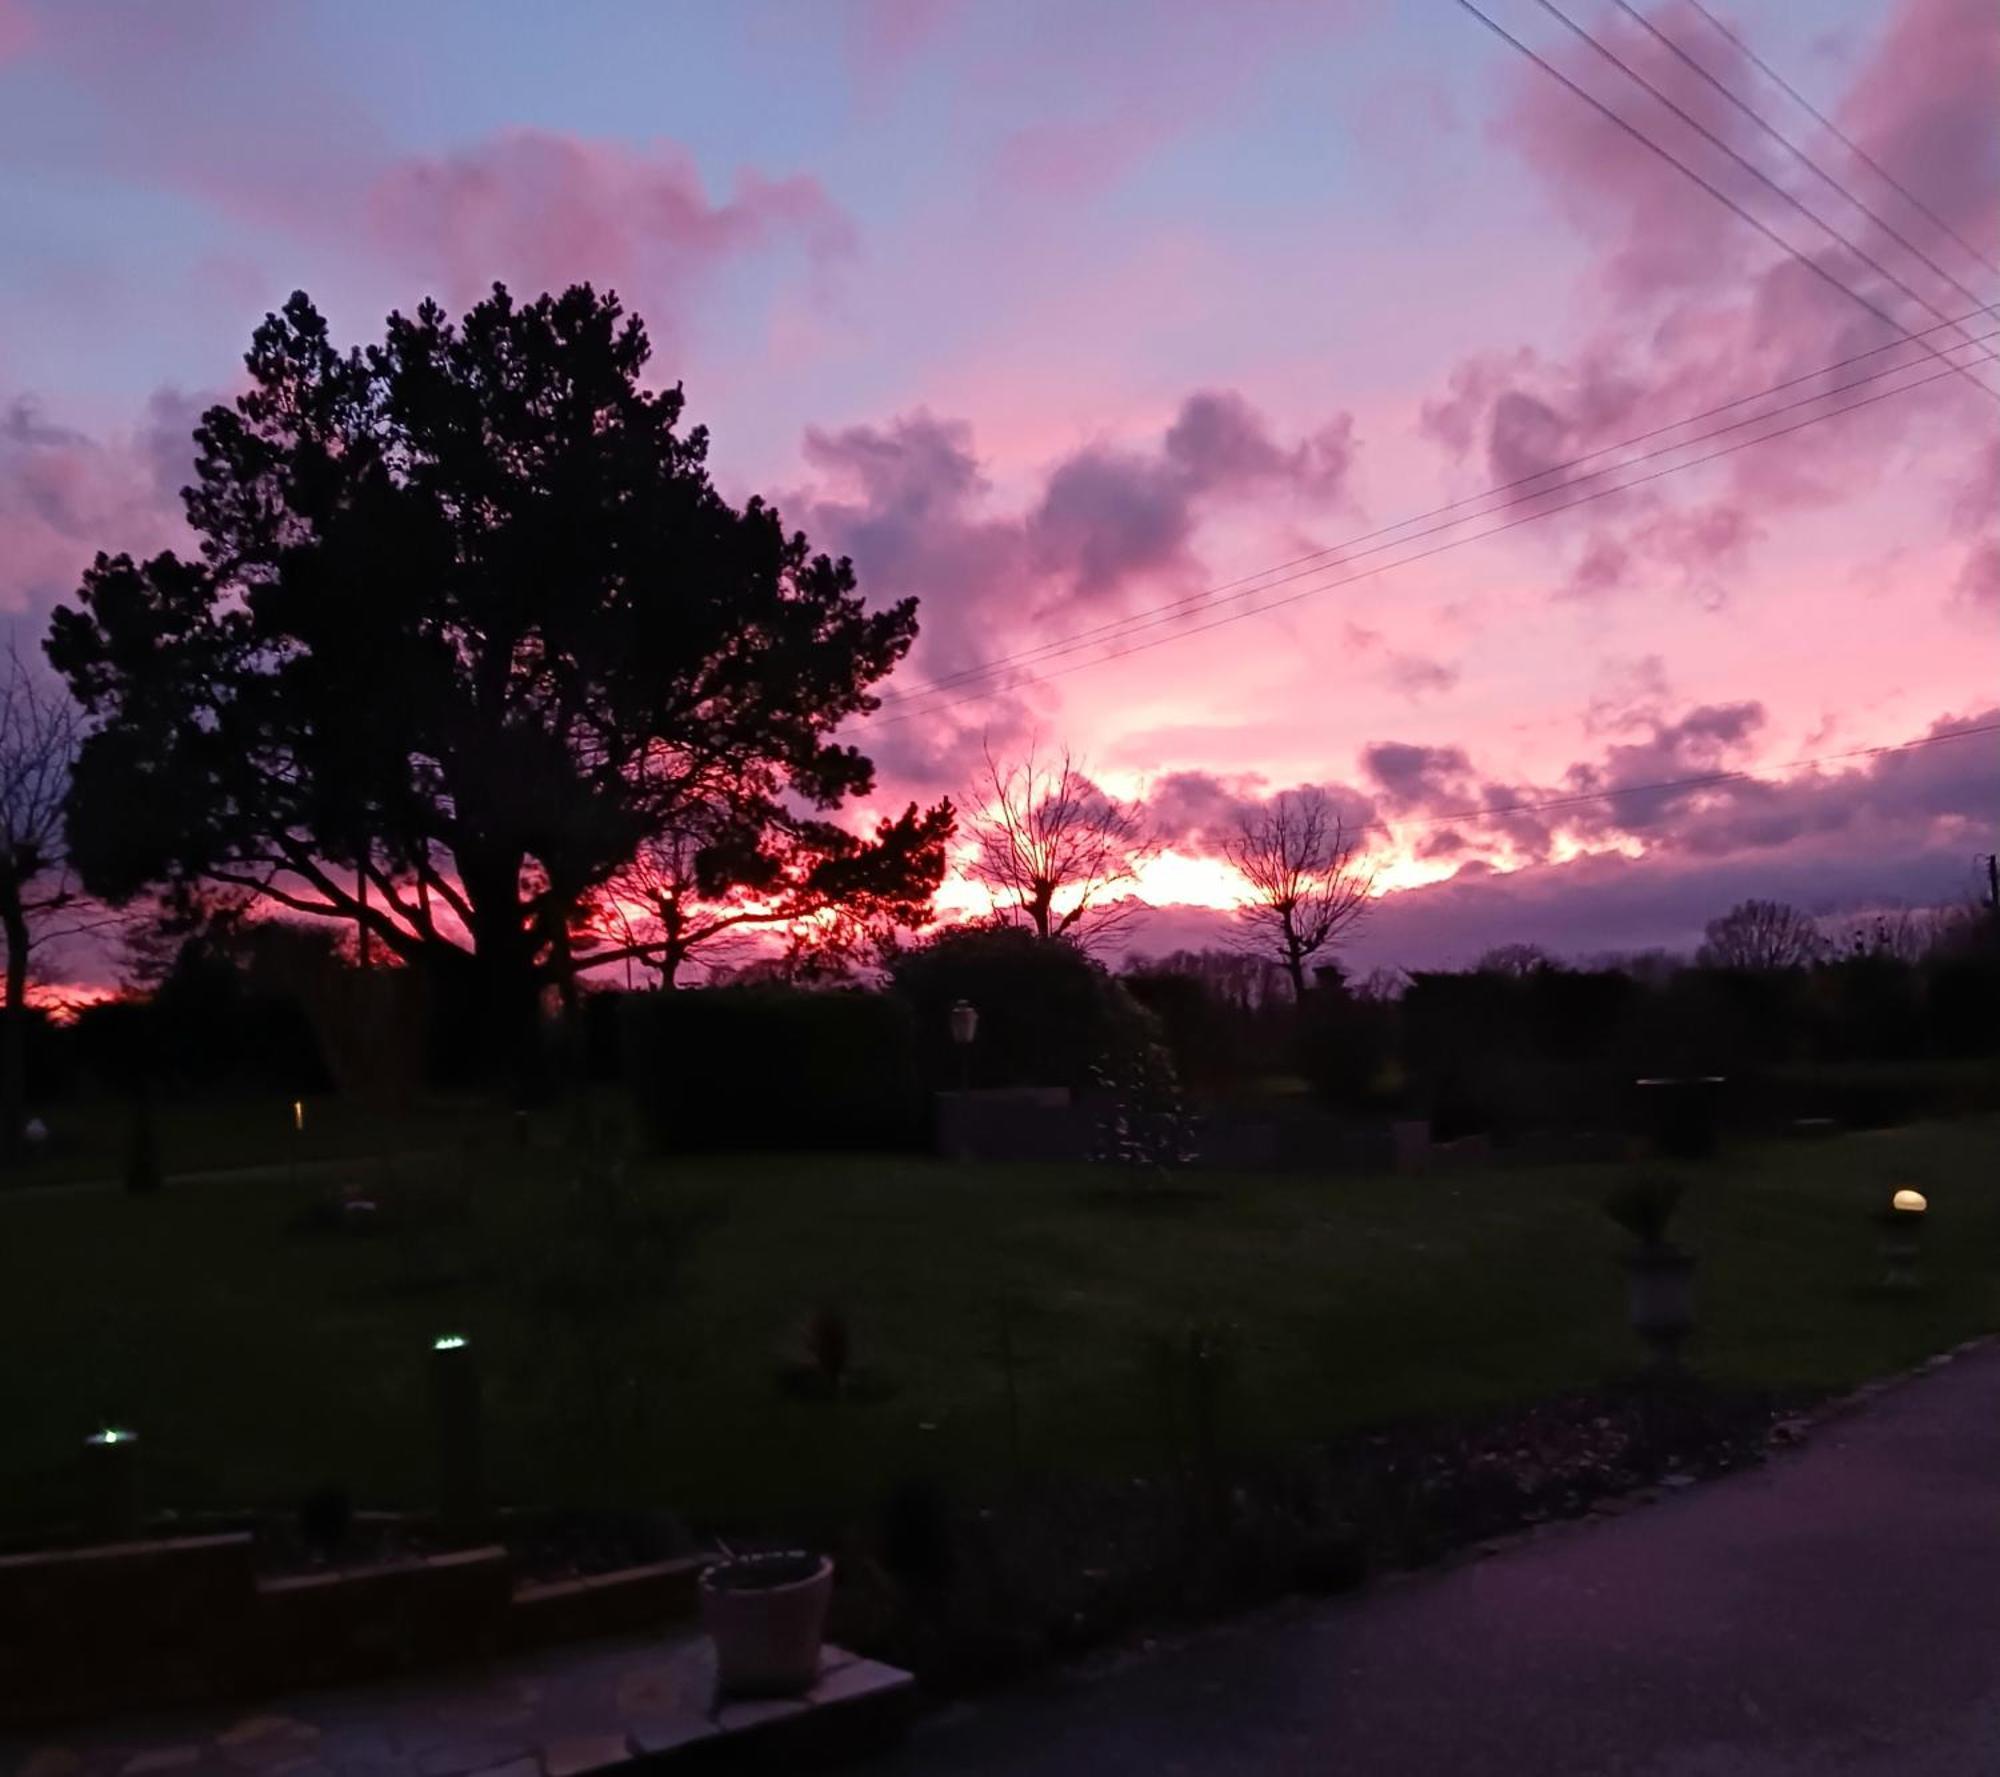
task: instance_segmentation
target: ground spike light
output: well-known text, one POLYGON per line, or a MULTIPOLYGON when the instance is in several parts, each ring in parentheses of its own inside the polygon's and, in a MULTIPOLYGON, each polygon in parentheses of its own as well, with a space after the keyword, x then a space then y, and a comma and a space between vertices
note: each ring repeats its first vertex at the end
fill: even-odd
POLYGON ((482 1465, 482 1389, 468 1336, 454 1330, 433 1337, 430 1350, 430 1390, 438 1474, 440 1516, 449 1531, 458 1535, 470 1534, 484 1513, 482 1465))
POLYGON ((91 1477, 91 1492, 104 1533, 115 1540, 138 1536, 142 1523, 138 1433, 128 1427, 107 1423, 84 1439, 87 1466, 91 1477))

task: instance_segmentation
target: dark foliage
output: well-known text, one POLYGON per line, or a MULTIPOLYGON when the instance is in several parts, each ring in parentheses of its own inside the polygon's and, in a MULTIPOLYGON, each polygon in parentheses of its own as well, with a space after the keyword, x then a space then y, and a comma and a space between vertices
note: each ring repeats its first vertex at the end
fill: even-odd
POLYGON ((1784 1409, 1764 1396, 1722 1393, 1692 1382, 1652 1383, 1563 1396, 1488 1419, 1393 1426, 1271 1462, 1218 1460, 1209 1484, 1188 1486, 1184 1443, 1173 1474, 1098 1481, 1063 1479, 982 1502, 952 1502, 920 1484, 882 1525, 880 1555, 912 1603, 863 1644, 912 1667, 941 1691, 978 1689, 1139 1628, 1157 1629, 1297 1593, 1342 1590, 1373 1573, 1420 1566, 1482 1540, 1581 1515, 1598 1503, 1662 1481, 1670 1485, 1760 1461, 1784 1409))
POLYGON ((210 1091, 236 1087, 288 1098, 324 1091, 331 1082, 312 1023, 298 998, 256 988, 230 958, 199 940, 188 940, 165 980, 147 1001, 105 1001, 79 1010, 71 1032, 79 1065, 99 1083, 123 1092, 142 1080, 179 1090, 210 1091))
POLYGON ((1636 1176, 1608 1193, 1603 1206, 1607 1215, 1630 1235, 1641 1249, 1659 1249, 1667 1244, 1668 1231, 1686 1189, 1681 1180, 1654 1174, 1636 1176))
POLYGON ((964 1067, 972 1085, 979 1088, 1029 1085, 1091 1088, 1106 1062, 1158 1037, 1158 1028, 1133 995, 1081 950, 1063 939, 1045 939, 1022 927, 983 927, 949 931, 898 953, 889 962, 895 997, 908 1006, 914 1021, 917 1064, 927 1087, 956 1088, 964 1067), (963 999, 978 1012, 977 1037, 969 1057, 957 1055, 949 1035, 949 1009, 963 999))
POLYGON ((907 1148, 921 1144, 926 1124, 912 1019, 906 1004, 891 995, 759 986, 688 990, 622 996, 625 1048, 636 1105, 658 1146, 676 1152, 734 1148, 907 1148))
POLYGON ((201 540, 200 559, 98 557, 74 603, 53 614, 46 650, 91 721, 67 797, 69 843, 87 887, 119 901, 153 885, 206 881, 254 889, 290 908, 355 923, 405 962, 452 965, 486 1016, 473 1030, 489 1054, 527 1045, 539 986, 573 969, 585 905, 647 837, 692 828, 722 837, 701 868, 711 893, 768 868, 759 838, 871 788, 871 762, 833 736, 911 645, 914 601, 867 612, 848 563, 817 556, 761 500, 733 509, 708 480, 704 429, 681 430, 682 392, 645 386, 646 330, 586 285, 523 305, 498 287, 456 324, 434 303, 389 318, 381 344, 343 353, 303 293, 259 326, 247 357, 248 391, 203 416, 187 516, 201 540))
POLYGON ((1295 1054, 1296 1068, 1323 1102, 1344 1110, 1386 1112, 1397 1110, 1402 1099, 1400 1069, 1396 1063, 1396 1007, 1384 1002, 1356 998, 1343 987, 1336 990, 1323 988, 1310 994, 1298 1010, 1295 1054))
POLYGON ((128 1194, 149 1195, 161 1190, 165 1180, 158 1144, 151 1092, 142 1086, 132 1094, 129 1105, 129 1117, 123 1182, 128 1194))

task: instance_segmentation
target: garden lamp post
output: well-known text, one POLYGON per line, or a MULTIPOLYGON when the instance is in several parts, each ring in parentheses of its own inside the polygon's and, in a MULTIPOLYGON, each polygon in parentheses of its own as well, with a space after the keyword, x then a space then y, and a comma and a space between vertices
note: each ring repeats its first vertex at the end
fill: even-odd
POLYGON ((1920 1282, 1919 1262, 1923 1224, 1928 1205, 1925 1196, 1914 1189, 1902 1188, 1895 1192, 1882 1221, 1882 1254, 1885 1265, 1883 1288, 1905 1292, 1917 1288, 1920 1282))
POLYGON ((970 1058, 977 1033, 978 1021, 978 1010, 968 1001, 961 999, 952 1006, 949 1016, 951 1038, 960 1056, 961 1092, 969 1090, 970 1058))

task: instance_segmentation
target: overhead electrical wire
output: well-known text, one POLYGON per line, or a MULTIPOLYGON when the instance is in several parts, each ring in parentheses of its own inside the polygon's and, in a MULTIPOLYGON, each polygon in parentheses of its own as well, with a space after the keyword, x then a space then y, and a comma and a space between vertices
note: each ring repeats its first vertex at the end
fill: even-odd
POLYGON ((1616 5, 1683 64, 1792 157, 1848 203, 1964 299, 1976 305, 1982 301, 1981 296, 1909 238, 1761 114, 1753 106, 1629 0, 1613 0, 1616 5))
MULTIPOLYGON (((1282 597, 1077 662, 1051 672, 1024 674, 1006 689, 1028 683, 1044 683, 1076 671, 1263 614, 1322 592, 1362 580, 1599 500, 1752 447, 1937 382, 1952 374, 1953 365, 1928 375, 1758 435, 1522 516, 1341 578, 1286 593, 1282 597)), ((996 688, 987 688, 953 699, 873 718, 875 727, 887 727, 930 716, 991 695, 996 688)))
MULTIPOLYGON (((1922 294, 1807 204, 1798 196, 1770 176, 1722 137, 1709 128, 1624 57, 1564 11, 1554 0, 1537 0, 1537 4, 1561 22, 1599 55, 1621 71, 1633 82, 1714 147, 1816 226, 1832 240, 1890 284, 1903 295, 1934 317, 1941 319, 1943 312, 1922 294)), ((1851 296, 1899 328, 1903 325, 1851 287, 1843 285, 1851 296)), ((1823 176, 1857 207, 1866 209, 1827 176, 1823 176)), ((1960 285, 1956 285, 1968 300, 1978 301, 1978 294, 1960 285)), ((1681 58, 1698 72, 1705 72, 1683 54, 1681 58)), ((1654 34, 1671 47, 1672 41, 1655 30, 1654 34)), ((1651 30, 1655 29, 1634 10, 1634 15, 1651 30)), ((1984 383, 1979 383, 1990 393, 2000 394, 1984 383)), ((1993 354, 1986 353, 1983 361, 1991 361, 1993 354)), ((1756 119, 1762 128, 1770 129, 1760 119, 1756 119)), ((1970 370, 1964 373, 1970 378, 1970 370)))
MULTIPOLYGON (((1374 529, 1164 603, 922 681, 898 693, 896 709, 929 696, 1104 641, 1262 591, 1300 577, 1286 571, 1314 561, 1337 567, 1326 557, 1346 558, 1360 546, 1572 469, 1819 378, 1846 367, 1899 349, 1912 342, 1901 338, 1819 366, 1747 394, 1739 396, 1374 529)), ((1895 371, 1916 368, 1908 361, 1788 404, 1746 417, 1733 426, 1745 425, 1832 396, 1895 371)), ((1508 505, 1554 493, 1565 483, 1556 483, 1450 522, 1457 524, 1508 505)), ((1926 330, 1930 332, 1980 319, 2000 305, 1989 304, 1926 330)), ((1678 449, 1721 434, 1734 426, 1680 441, 1666 449, 1678 449)), ((1657 451, 1588 474, 1602 474, 1664 453, 1657 451)), ((1953 342, 1947 349, 1999 339, 2000 334, 1987 334, 1972 342, 1953 342)), ((1406 538, 1432 534, 1446 524, 1406 538)))
MULTIPOLYGON (((1660 470, 1348 576, 1307 588, 1270 601, 1128 647, 1113 648, 1088 660, 1053 672, 1030 673, 1013 677, 1009 687, 987 686, 966 696, 936 702, 935 693, 1014 671, 1015 667, 1060 658, 1081 649, 1118 641, 1197 611, 1210 610, 1217 604, 1234 604, 1302 578, 1333 571, 1353 558, 1347 553, 1356 545, 1410 527, 1424 519, 1450 512, 1520 485, 1560 473, 1565 469, 1761 397, 1758 394, 1737 398, 1704 412, 1645 432, 1622 444, 1601 447, 1569 462, 1545 469, 1366 534, 1345 543, 1310 552, 1275 567, 1064 638, 1058 639, 962 669, 916 687, 906 697, 899 698, 877 725, 887 726, 942 712, 1005 688, 1037 682, 1257 614, 1328 589, 1431 556, 1455 547, 1694 466, 1955 374, 1999 402, 2000 392, 1971 374, 1964 363, 1948 355, 1961 347, 1985 345, 1994 335, 1978 335, 1945 342, 1942 348, 1928 337, 1949 328, 1965 333, 1965 323, 1985 313, 1993 306, 1984 305, 1958 317, 1948 316, 1701 123, 1549 0, 1537 0, 1541 6, 1688 125, 1892 285, 1938 319, 1935 325, 1913 330, 1776 232, 1732 197, 1559 69, 1469 0, 1457 0, 1458 5, 1636 140, 1714 197, 1805 267, 1901 335, 1895 342, 1837 361, 1821 370, 1792 378, 1763 392, 1764 395, 1825 374, 1827 371, 1905 344, 1916 344, 1945 368, 1932 375, 1660 470), (1293 574, 1283 570, 1332 555, 1343 559, 1293 574), (1217 596, 1242 586, 1228 597, 1217 596)), ((1698 63, 1635 12, 1641 23, 1693 69, 1942 279, 1970 297, 1974 295, 1784 137, 1698 63)), ((1905 363, 1573 479, 1591 480, 1832 396, 1914 366, 1905 363)), ((1574 483, 1560 483, 1513 498, 1398 539, 1403 544, 1559 491, 1574 483)), ((1362 555, 1379 553, 1398 544, 1386 543, 1361 551, 1362 555)), ((1993 362, 1995 354, 1989 350, 1977 362, 1993 362)))
MULTIPOLYGON (((1645 148, 1681 172, 1822 281, 1907 338, 1915 336, 1895 316, 1837 276, 1812 255, 1807 254, 1713 182, 1646 133, 1469 0, 1455 0, 1460 7, 1645 148)), ((1702 126, 1628 67, 1625 71, 1707 138, 1809 217, 1812 212, 1702 126)), ((1608 59, 1623 64, 1549 0, 1537 1, 1608 59)), ((1989 398, 2000 404, 2000 392, 1961 366, 1954 366, 1959 376, 1989 398)), ((1907 292, 1906 287, 1824 223, 1819 225, 1907 292)), ((1927 343, 1926 349, 1943 359, 1937 347, 1927 343)))
POLYGON ((1926 218, 1987 270, 2000 276, 2000 265, 1967 239, 1954 225, 1901 182, 1770 65, 1741 35, 1720 19, 1699 0, 1688 0, 1688 4, 1717 32, 1734 45, 1764 77, 1800 106, 1831 136, 1915 210, 1926 218))

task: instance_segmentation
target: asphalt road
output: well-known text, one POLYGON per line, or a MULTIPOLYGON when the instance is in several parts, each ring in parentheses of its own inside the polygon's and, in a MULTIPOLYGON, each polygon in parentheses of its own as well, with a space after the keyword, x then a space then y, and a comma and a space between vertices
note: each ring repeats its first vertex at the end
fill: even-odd
POLYGON ((942 1714, 869 1770, 883 1777, 980 1777, 1007 1772, 1052 1777, 1415 1777, 1601 1777, 1991 1777, 2000 1772, 2000 1342, 1890 1388, 1759 1469, 1681 1491, 1626 1515, 1574 1525, 1480 1561, 1321 1605, 1292 1607, 1160 1652, 942 1714))

